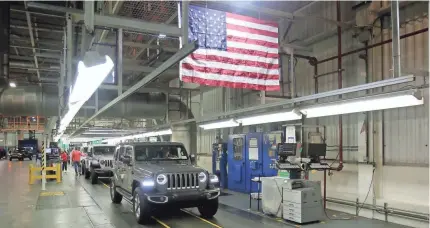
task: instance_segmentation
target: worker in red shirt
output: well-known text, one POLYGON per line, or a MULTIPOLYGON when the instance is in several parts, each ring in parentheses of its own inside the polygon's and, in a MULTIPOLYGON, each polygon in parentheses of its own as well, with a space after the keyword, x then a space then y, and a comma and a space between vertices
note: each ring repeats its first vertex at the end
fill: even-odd
POLYGON ((82 153, 76 148, 71 152, 71 157, 75 171, 76 176, 78 176, 80 173, 78 171, 79 166, 82 153))
POLYGON ((67 173, 68 157, 67 153, 64 151, 63 150, 61 154, 62 166, 62 171, 65 173, 67 173))

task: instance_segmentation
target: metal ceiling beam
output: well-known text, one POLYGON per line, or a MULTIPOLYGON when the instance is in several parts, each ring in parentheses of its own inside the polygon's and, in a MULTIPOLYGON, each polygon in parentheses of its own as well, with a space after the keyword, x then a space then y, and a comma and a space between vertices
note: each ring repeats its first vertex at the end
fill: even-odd
POLYGON ((346 28, 351 27, 351 25, 346 23, 340 22, 322 17, 310 15, 305 15, 301 13, 294 13, 296 14, 286 12, 263 7, 250 4, 238 4, 234 2, 220 2, 218 3, 224 4, 228 4, 235 7, 239 7, 245 9, 277 17, 284 18, 291 21, 301 20, 305 20, 309 18, 312 18, 332 24, 346 28))
MULTIPOLYGON (((126 30, 141 32, 146 33, 160 34, 165 34, 169 36, 173 36, 178 37, 181 35, 181 30, 175 26, 170 26, 165 24, 157 23, 153 23, 137 19, 124 17, 100 15, 95 15, 95 25, 98 25, 113 28, 122 28, 126 30)), ((64 7, 60 7, 51 5, 33 2, 29 2, 27 5, 31 8, 35 8, 58 12, 71 13, 77 21, 82 21, 84 16, 84 11, 64 7)))
MULTIPOLYGON (((32 46, 30 47, 25 46, 9 45, 9 47, 15 48, 30 49, 34 50, 33 55, 36 56, 37 56, 35 50, 39 50, 53 52, 61 52, 61 50, 57 50, 44 48, 35 48, 37 47, 33 46, 34 42, 34 38, 32 42, 31 40, 32 46)), ((32 35, 31 37, 33 37, 32 35)))
POLYGON ((86 29, 91 35, 94 31, 95 13, 95 8, 94 1, 90 0, 84 2, 84 24, 86 28, 86 29))
MULTIPOLYGON (((136 65, 133 65, 125 64, 123 69, 124 69, 125 72, 130 72, 130 71, 134 72, 149 73, 155 70, 157 68, 152 67, 136 65)), ((178 75, 179 73, 179 72, 178 68, 172 68, 174 69, 170 69, 163 72, 163 75, 178 75)))
MULTIPOLYGON (((32 28, 36 31, 51 32, 63 33, 63 31, 62 30, 52 29, 47 28, 43 28, 37 27, 39 28, 32 28)), ((11 28, 18 29, 23 29, 27 30, 29 28, 25 26, 13 25, 8 26, 11 28)))
MULTIPOLYGON (((138 90, 135 92, 144 93, 155 93, 159 92, 172 94, 170 93, 179 93, 181 90, 180 88, 174 87, 143 87, 138 90)), ((101 85, 99 88, 99 89, 104 90, 117 90, 117 86, 115 85, 101 85)), ((183 88, 182 87, 182 91, 199 92, 201 91, 198 89, 191 89, 183 88)), ((124 91, 129 89, 131 87, 129 86, 123 86, 123 89, 124 91)))
MULTIPOLYGON (((178 51, 179 49, 180 48, 170 47, 166 47, 155 45, 151 45, 150 43, 152 42, 144 43, 126 42, 123 43, 124 46, 128 46, 132 47, 141 48, 144 50, 148 49, 146 48, 153 49, 161 49, 166 52, 170 52, 174 53, 178 51)), ((138 52, 140 52, 140 53, 144 53, 143 52, 142 50, 138 52)), ((137 57, 139 53, 137 53, 136 55, 137 57)))
POLYGON ((38 12, 34 12, 26 10, 19 9, 17 8, 19 7, 15 6, 14 5, 12 9, 12 5, 10 11, 15 12, 27 13, 27 12, 34 15, 37 15, 49 17, 53 17, 63 19, 65 18, 65 16, 55 15, 43 13, 38 12))
MULTIPOLYGON (((171 23, 178 15, 177 11, 176 13, 173 14, 169 19, 164 22, 165 25, 166 23, 166 25, 171 23)), ((134 58, 134 59, 138 59, 141 54, 145 51, 148 50, 144 48, 142 49, 138 52, 134 58)), ((153 37, 154 38, 150 38, 152 39, 145 44, 150 45, 153 44, 151 43, 157 40, 157 38, 153 37)), ((180 31, 179 27, 178 30, 180 31)))
MULTIPOLYGON (((37 56, 36 55, 35 43, 34 41, 32 24, 31 19, 30 13, 27 11, 26 11, 26 15, 28 30, 29 32, 32 49, 34 61, 34 65, 36 69, 36 72, 38 80, 40 81, 40 73, 38 69, 39 69, 37 56)), ((26 9, 29 8, 28 7, 25 1, 24 3, 26 9)), ((39 86, 41 86, 41 83, 39 83, 39 86)))
POLYGON ((152 81, 162 73, 197 49, 198 45, 194 42, 192 42, 181 49, 166 61, 149 74, 145 76, 145 77, 135 84, 129 89, 113 100, 100 109, 99 111, 89 118, 74 131, 71 135, 72 136, 80 129, 90 122, 92 120, 116 104, 129 96, 134 93, 142 87, 146 85, 152 81))
MULTIPOLYGON (((32 61, 34 60, 33 56, 22 56, 14 55, 10 55, 9 58, 15 60, 32 61)), ((44 59, 43 62, 56 63, 60 62, 59 61, 59 59, 53 60, 55 59, 44 59)), ((38 56, 39 58, 41 57, 39 56, 38 56)))
MULTIPOLYGON (((109 14, 110 14, 114 15, 118 13, 121 8, 123 4, 123 1, 121 0, 117 0, 112 8, 111 7, 111 3, 113 2, 109 1, 109 14)), ((108 36, 109 30, 103 30, 98 41, 98 43, 102 43, 107 36, 108 36)), ((94 39, 89 46, 92 47, 94 39)))

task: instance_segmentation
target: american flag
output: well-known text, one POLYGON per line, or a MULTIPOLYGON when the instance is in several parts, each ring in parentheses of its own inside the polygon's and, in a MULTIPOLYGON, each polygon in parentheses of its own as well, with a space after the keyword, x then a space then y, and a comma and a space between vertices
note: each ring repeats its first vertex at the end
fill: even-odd
POLYGON ((196 40, 198 44, 198 49, 180 62, 180 77, 183 82, 194 83, 210 86, 216 86, 270 91, 279 90, 279 80, 280 76, 278 46, 278 27, 277 23, 240 15, 198 7, 189 6, 189 40, 196 40))

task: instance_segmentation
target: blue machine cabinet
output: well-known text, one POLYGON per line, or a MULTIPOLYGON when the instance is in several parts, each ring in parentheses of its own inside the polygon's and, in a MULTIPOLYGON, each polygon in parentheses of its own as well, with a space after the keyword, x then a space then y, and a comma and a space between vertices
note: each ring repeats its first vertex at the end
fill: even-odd
POLYGON ((228 188, 231 190, 239 192, 246 192, 246 185, 245 181, 246 175, 246 171, 245 164, 247 160, 246 145, 246 139, 245 135, 242 134, 238 135, 229 135, 228 146, 228 188))
POLYGON ((247 193, 252 192, 258 192, 258 184, 250 181, 255 177, 268 177, 277 175, 277 170, 272 165, 272 159, 277 159, 277 144, 282 141, 282 132, 277 132, 263 133, 260 132, 256 133, 252 133, 229 136, 228 146, 228 187, 230 190, 247 193))
POLYGON ((258 184, 255 182, 251 182, 251 178, 264 176, 263 169, 263 160, 262 151, 263 153, 262 147, 263 142, 262 138, 263 134, 261 133, 248 133, 246 136, 246 142, 247 146, 246 151, 248 155, 248 159, 247 159, 245 168, 246 170, 245 184, 246 184, 246 193, 253 192, 258 192, 258 184))
POLYGON ((220 186, 222 189, 227 188, 227 178, 228 180, 227 171, 227 143, 214 143, 212 146, 213 151, 212 152, 212 173, 218 176, 220 181, 220 186))
POLYGON ((277 176, 278 174, 277 170, 273 165, 273 159, 277 159, 277 144, 282 142, 282 136, 283 132, 281 131, 276 131, 274 132, 264 133, 263 138, 263 170, 263 176, 268 177, 273 176, 277 176))

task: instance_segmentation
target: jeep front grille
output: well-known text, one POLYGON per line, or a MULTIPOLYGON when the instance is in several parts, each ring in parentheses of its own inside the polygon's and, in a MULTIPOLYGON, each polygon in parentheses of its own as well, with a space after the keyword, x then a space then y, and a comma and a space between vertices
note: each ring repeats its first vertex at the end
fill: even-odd
POLYGON ((100 163, 106 167, 111 167, 112 169, 113 165, 113 160, 101 160, 100 163))
POLYGON ((170 190, 191 189, 199 189, 198 173, 175 173, 173 174, 166 174, 167 178, 167 189, 170 190))

